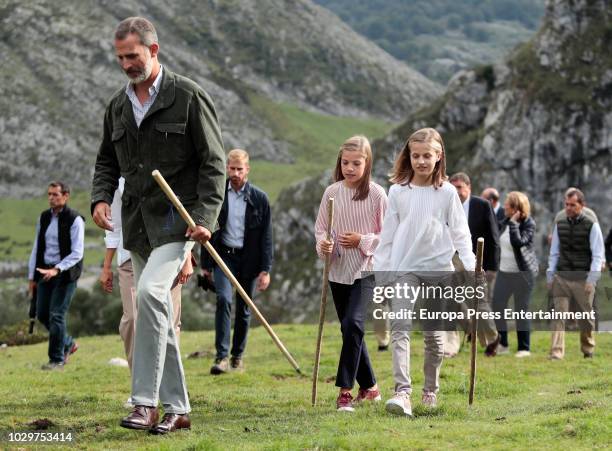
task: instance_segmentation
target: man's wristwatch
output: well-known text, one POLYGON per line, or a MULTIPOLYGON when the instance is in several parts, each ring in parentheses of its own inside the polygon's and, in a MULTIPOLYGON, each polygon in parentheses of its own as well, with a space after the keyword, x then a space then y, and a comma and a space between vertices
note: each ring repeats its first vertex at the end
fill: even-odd
POLYGON ((56 269, 57 269, 58 273, 57 272, 58 277, 62 272, 61 268, 56 266, 56 267, 53 268, 56 269))

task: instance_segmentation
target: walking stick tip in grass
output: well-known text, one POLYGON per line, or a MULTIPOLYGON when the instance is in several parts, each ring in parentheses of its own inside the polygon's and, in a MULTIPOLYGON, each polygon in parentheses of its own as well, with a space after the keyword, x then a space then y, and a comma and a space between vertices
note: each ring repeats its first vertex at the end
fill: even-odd
MULTIPOLYGON (((326 254, 322 281, 320 311, 318 332, 313 373, 312 392, 312 407, 316 406, 318 391, 318 378, 322 341, 324 321, 325 321, 325 314, 327 299, 328 284, 330 261, 330 254, 326 254)), ((326 234, 326 240, 331 240, 333 220, 334 204, 334 198, 329 197, 327 205, 328 219, 326 234)))
MULTIPOLYGON (((470 367, 469 405, 473 405, 475 387, 476 369, 476 362, 477 348, 476 344, 477 338, 478 308, 478 299, 475 299, 475 309, 474 318, 472 322, 471 335, 471 344, 470 367)), ((480 237, 477 240, 476 265, 475 274, 475 278, 478 279, 482 271, 484 244, 484 238, 480 237)))
MULTIPOLYGON (((297 363, 285 347, 249 296, 240 284, 211 244, 208 242, 202 243, 204 247, 235 288, 239 294, 262 324, 272 339, 283 354, 298 373, 301 374, 299 367, 297 363)), ((153 170, 152 176, 169 199, 190 228, 195 230, 196 224, 161 174, 158 170, 153 170)))

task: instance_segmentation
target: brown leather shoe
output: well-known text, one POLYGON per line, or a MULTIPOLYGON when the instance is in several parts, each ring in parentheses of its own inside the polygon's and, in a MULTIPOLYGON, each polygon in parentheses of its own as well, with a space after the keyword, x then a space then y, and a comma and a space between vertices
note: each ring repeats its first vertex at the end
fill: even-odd
POLYGON ((137 405, 130 414, 121 420, 120 426, 130 429, 146 430, 152 428, 157 423, 159 416, 159 410, 155 407, 137 405))
POLYGON ((180 414, 166 413, 160 423, 154 426, 149 431, 154 434, 166 434, 181 429, 191 429, 191 424, 190 419, 188 414, 180 414))

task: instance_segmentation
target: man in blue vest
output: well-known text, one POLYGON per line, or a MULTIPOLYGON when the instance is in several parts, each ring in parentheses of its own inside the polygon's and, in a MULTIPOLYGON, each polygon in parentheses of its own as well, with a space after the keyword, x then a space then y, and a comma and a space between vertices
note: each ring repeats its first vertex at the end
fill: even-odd
MULTIPOLYGON (((603 237, 598 222, 584 213, 585 198, 583 193, 577 188, 570 188, 565 195, 565 216, 557 216, 553 230, 547 275, 548 288, 552 291, 555 312, 568 312, 571 301, 575 302, 578 311, 587 313, 592 311, 596 284, 600 277, 602 265, 605 260, 603 237)), ((565 344, 564 339, 565 323, 563 319, 551 320, 552 341, 549 359, 559 360, 564 357, 565 344)), ((595 319, 579 319, 581 350, 585 358, 592 358, 595 346, 595 341, 592 333, 595 327, 595 319)))
POLYGON ((28 273, 30 294, 36 287, 37 297, 37 317, 49 331, 48 363, 42 366, 43 370, 62 370, 69 356, 78 350, 78 344, 66 333, 66 317, 83 265, 84 237, 84 219, 80 214, 66 205, 71 192, 67 184, 60 182, 51 182, 48 187, 48 198, 50 209, 43 211, 36 226, 36 236, 29 261, 29 269, 28 273))

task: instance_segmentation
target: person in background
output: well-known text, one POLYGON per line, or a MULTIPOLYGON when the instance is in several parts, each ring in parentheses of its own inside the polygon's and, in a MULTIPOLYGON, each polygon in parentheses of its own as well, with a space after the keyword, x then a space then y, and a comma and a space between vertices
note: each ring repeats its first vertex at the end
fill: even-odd
MULTIPOLYGON (((595 222, 584 213, 585 198, 583 192, 576 188, 572 188, 565 193, 565 209, 566 217, 557 219, 553 230, 547 273, 547 283, 552 295, 555 312, 570 312, 570 302, 574 301, 579 312, 588 312, 592 311, 596 284, 600 277, 602 265, 605 259, 603 238, 599 223, 595 222)), ((553 360, 563 359, 565 350, 565 320, 555 319, 551 321, 552 330, 551 347, 549 358, 553 360)), ((580 344, 584 358, 592 358, 595 346, 593 334, 596 322, 592 319, 581 319, 577 321, 580 329, 580 344)))
POLYGON ((78 350, 78 344, 67 333, 66 316, 83 267, 84 245, 84 217, 67 205, 70 195, 70 187, 61 181, 53 181, 48 186, 47 194, 50 208, 42 212, 36 226, 36 237, 33 245, 28 267, 29 290, 30 294, 36 289, 36 310, 39 321, 44 324, 49 332, 48 362, 42 366, 42 370, 57 370, 63 368, 69 356, 78 350))
POLYGON ((498 222, 498 226, 501 230, 501 224, 506 218, 503 206, 500 203, 500 197, 499 193, 496 188, 491 187, 487 187, 482 191, 481 196, 484 199, 488 201, 493 209, 496 218, 498 222))
MULTIPOLYGON (((473 253, 476 253, 476 244, 479 237, 484 237, 483 267, 486 272, 487 286, 487 302, 481 303, 479 310, 490 310, 491 300, 496 273, 499 267, 499 227, 492 207, 487 201, 479 197, 471 195, 471 181, 467 174, 460 172, 451 176, 449 181, 456 189, 468 221, 471 237, 473 253)), ((478 338, 485 351, 485 356, 494 356, 500 339, 494 321, 490 318, 481 318, 478 322, 478 338)), ((459 335, 457 331, 446 331, 445 353, 456 355, 460 346, 459 335)), ((453 261, 455 267, 459 272, 463 271, 460 259, 456 255, 453 261)), ((467 333, 469 326, 467 321, 458 321, 467 333)), ((456 306, 461 309, 465 309, 467 305, 463 303, 456 306)))
MULTIPOLYGON (((508 194, 504 203, 504 209, 506 218, 502 223, 500 234, 500 246, 501 250, 500 267, 496 280, 493 295, 493 311, 500 313, 500 318, 495 320, 496 326, 500 335, 500 342, 496 354, 508 354, 508 337, 506 321, 503 315, 510 297, 514 297, 514 311, 528 311, 538 269, 538 261, 535 253, 534 238, 536 225, 530 214, 530 206, 528 198, 524 193, 513 191, 508 194)), ((517 320, 516 328, 517 332, 518 350, 514 356, 520 358, 530 356, 530 320, 517 320)))
MULTIPOLYGON (((213 234, 210 242, 251 299, 255 290, 264 291, 269 287, 273 256, 273 249, 270 205, 266 194, 247 180, 250 170, 248 153, 241 149, 233 149, 227 154, 227 169, 226 193, 219 217, 219 229, 213 234)), ((240 296, 236 293, 234 332, 231 350, 230 349, 231 315, 233 288, 230 281, 204 248, 201 248, 202 275, 212 281, 213 277, 217 300, 215 316, 215 337, 216 357, 214 365, 209 369, 212 375, 226 374, 229 370, 244 371, 243 355, 246 346, 251 314, 249 307, 240 296)))

